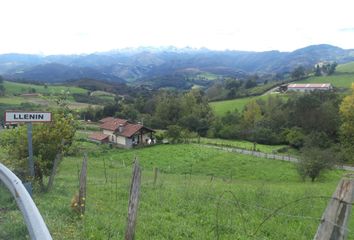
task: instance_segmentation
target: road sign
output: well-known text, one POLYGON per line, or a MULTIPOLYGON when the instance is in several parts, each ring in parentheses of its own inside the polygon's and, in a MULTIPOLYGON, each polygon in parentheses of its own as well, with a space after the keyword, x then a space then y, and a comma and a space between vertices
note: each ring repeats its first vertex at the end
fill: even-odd
MULTIPOLYGON (((32 136, 32 123, 35 122, 51 122, 52 118, 52 116, 51 112, 33 112, 11 111, 5 111, 5 122, 10 123, 27 123, 28 148, 29 157, 28 160, 29 173, 31 177, 32 182, 35 177, 35 171, 33 157, 32 136)), ((32 192, 32 187, 31 183, 29 187, 30 189, 29 193, 30 192, 32 192)))
POLYGON ((52 118, 51 112, 30 112, 10 111, 6 111, 5 114, 5 122, 17 122, 15 123, 24 122, 49 122, 53 119, 52 118))

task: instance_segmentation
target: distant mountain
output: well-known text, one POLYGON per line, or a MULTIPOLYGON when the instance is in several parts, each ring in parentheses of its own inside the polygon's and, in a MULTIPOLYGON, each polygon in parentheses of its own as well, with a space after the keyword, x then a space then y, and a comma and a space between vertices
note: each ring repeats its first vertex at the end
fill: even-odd
POLYGON ((44 82, 62 82, 72 80, 87 78, 117 82, 125 82, 124 80, 118 77, 108 73, 105 73, 95 69, 87 67, 74 67, 56 63, 49 63, 45 64, 42 64, 27 68, 23 70, 19 70, 9 75, 5 75, 7 79, 18 80, 22 80, 44 82))
POLYGON ((307 68, 311 68, 320 61, 335 61, 339 63, 354 61, 354 50, 347 50, 329 45, 324 44, 310 46, 290 52, 269 51, 263 52, 233 51, 214 51, 206 49, 200 49, 186 48, 180 49, 173 47, 150 48, 150 47, 116 50, 85 55, 60 55, 46 56, 19 54, 6 54, 0 55, 0 74, 9 79, 16 79, 47 82, 55 82, 76 79, 94 79, 115 82, 129 81, 138 84, 154 85, 154 81, 158 81, 157 86, 167 87, 174 84, 186 88, 192 85, 191 79, 199 72, 206 72, 220 76, 229 76, 238 77, 256 73, 261 75, 263 74, 286 73, 301 65, 307 68), (189 69, 194 69, 193 73, 189 69), (189 81, 188 83, 182 81, 189 81))

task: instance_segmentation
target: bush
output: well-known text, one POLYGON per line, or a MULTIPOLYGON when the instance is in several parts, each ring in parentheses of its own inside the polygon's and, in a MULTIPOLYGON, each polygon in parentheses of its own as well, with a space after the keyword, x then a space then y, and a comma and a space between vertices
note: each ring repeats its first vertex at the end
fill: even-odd
POLYGON ((337 161, 336 155, 332 149, 322 149, 314 147, 310 148, 309 147, 305 147, 299 160, 297 164, 297 170, 302 179, 305 180, 308 176, 313 183, 317 177, 318 178, 323 171, 328 170, 334 167, 334 166, 337 161))

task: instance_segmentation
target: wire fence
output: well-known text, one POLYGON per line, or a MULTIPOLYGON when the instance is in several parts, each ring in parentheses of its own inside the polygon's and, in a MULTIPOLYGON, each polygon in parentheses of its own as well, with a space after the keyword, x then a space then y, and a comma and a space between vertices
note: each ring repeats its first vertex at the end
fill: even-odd
MULTIPOLYGON (((178 175, 168 173, 172 170, 169 168, 159 169, 158 180, 154 179, 154 171, 150 169, 143 169, 142 176, 143 202, 144 204, 144 195, 154 195, 155 199, 149 199, 146 204, 155 204, 162 208, 166 207, 166 203, 184 206, 188 205, 196 207, 201 204, 207 206, 198 215, 202 221, 206 214, 209 221, 207 229, 210 233, 210 239, 221 239, 240 236, 249 239, 256 239, 266 235, 270 235, 269 239, 307 239, 314 236, 320 222, 327 220, 320 218, 332 196, 325 196, 305 194, 296 198, 274 197, 268 192, 260 187, 249 191, 240 189, 232 190, 238 179, 213 176, 201 176, 188 172, 178 175)), ((122 161, 119 163, 115 162, 113 175, 103 167, 100 181, 95 180, 89 181, 88 185, 94 188, 93 192, 109 193, 108 197, 111 201, 119 203, 122 189, 128 190, 131 164, 127 164, 122 161)), ((348 239, 354 239, 354 235, 346 226, 344 230, 350 233, 348 239)), ((144 215, 148 213, 151 209, 140 208, 140 213, 146 211, 144 215)), ((335 227, 344 228, 335 223, 331 222, 335 227)), ((91 163, 91 167, 98 167, 91 163)))
MULTIPOLYGON (((322 218, 322 214, 332 197, 306 191, 295 194, 290 192, 284 193, 267 184, 251 184, 235 179, 231 176, 199 175, 193 173, 193 168, 181 174, 174 174, 173 166, 157 169, 142 169, 141 196, 138 221, 138 240, 153 234, 159 238, 166 238, 179 235, 191 239, 312 239, 320 223, 327 220, 322 218), (157 225, 162 222, 173 229, 166 230, 162 225, 158 230, 153 225, 157 225), (176 224, 183 226, 186 236, 180 233, 176 224)), ((128 159, 119 161, 108 158, 92 161, 88 160, 87 199, 87 215, 93 217, 88 219, 79 231, 83 239, 95 239, 94 232, 103 231, 104 239, 123 239, 122 229, 125 223, 126 212, 131 175, 132 161, 128 159), (100 223, 104 220, 104 228, 100 223)), ((26 227, 11 195, 0 182, 0 239, 29 239, 26 227)), ((78 189, 78 181, 81 163, 78 159, 74 185, 68 189, 78 189)), ((353 224, 344 229, 348 234, 348 239, 354 239, 354 234, 350 229, 353 224)), ((63 239, 58 235, 53 235, 53 239, 63 239)), ((343 228, 335 223, 330 221, 332 225, 343 228)), ((59 178, 58 185, 63 184, 59 178)))

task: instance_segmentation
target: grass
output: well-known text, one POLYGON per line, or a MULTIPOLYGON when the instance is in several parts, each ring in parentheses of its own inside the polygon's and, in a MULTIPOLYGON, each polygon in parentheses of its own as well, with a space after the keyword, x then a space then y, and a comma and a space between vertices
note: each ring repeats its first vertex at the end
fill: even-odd
POLYGON ((12 96, 13 97, 0 97, 0 103, 3 104, 18 105, 19 105, 24 102, 24 98, 20 97, 16 97, 12 96))
MULTIPOLYGON (((1 97, 0 98, 0 104, 5 105, 11 105, 11 107, 16 107, 22 104, 30 103, 39 106, 46 107, 44 108, 53 107, 57 107, 55 100, 56 96, 49 96, 46 94, 51 94, 55 95, 63 92, 64 91, 69 91, 68 102, 68 107, 71 109, 81 109, 86 108, 89 106, 98 107, 98 105, 76 102, 71 94, 76 93, 85 93, 88 91, 81 88, 75 87, 71 87, 52 85, 48 85, 48 88, 44 88, 44 86, 40 85, 28 84, 12 82, 4 81, 4 85, 6 90, 6 95, 1 97), (44 96, 18 96, 23 93, 28 93, 32 88, 36 89, 36 93, 45 94, 44 96)), ((114 97, 110 95, 104 94, 101 92, 98 97, 109 101, 113 101, 114 97)))
POLYGON ((295 83, 331 83, 334 87, 338 88, 342 88, 349 89, 354 81, 354 74, 338 73, 330 76, 312 77, 311 77, 305 80, 302 80, 295 83))
MULTIPOLYGON (((83 160, 81 155, 67 157, 63 160, 52 191, 46 194, 36 194, 34 198, 47 224, 54 239, 123 239, 124 235, 132 160, 137 155, 142 167, 142 182, 136 233, 136 239, 307 239, 313 238, 323 211, 339 180, 345 172, 338 170, 325 173, 316 183, 302 182, 299 178, 294 167, 291 163, 269 160, 220 151, 195 145, 162 145, 141 149, 127 150, 113 149, 90 143, 78 141, 79 147, 89 152, 87 195, 85 216, 81 218, 70 209, 70 201, 77 189, 77 170, 83 160), (272 217, 256 232, 259 225, 273 210, 296 199, 311 196, 327 196, 323 198, 303 200, 289 205, 272 217), (154 175, 153 167, 160 169, 156 185, 153 184, 154 175), (240 205, 236 204, 236 199, 240 205)), ((7 212, 0 227, 10 225, 7 212)), ((7 231, 21 231, 21 229, 8 228, 7 231)))
POLYGON ((349 63, 338 65, 336 68, 336 72, 345 73, 354 73, 354 62, 349 62, 349 63))
POLYGON ((212 81, 216 80, 220 77, 218 75, 208 72, 204 72, 200 73, 196 75, 197 79, 200 79, 212 81))
POLYGON ((69 91, 71 94, 76 93, 87 93, 87 90, 77 87, 58 85, 47 85, 46 89, 44 85, 39 85, 24 83, 20 83, 14 82, 4 81, 4 86, 7 94, 15 95, 19 94, 28 93, 34 88, 36 93, 47 94, 58 94, 65 91, 69 91))
MULTIPOLYGON (((254 143, 252 142, 240 140, 228 140, 224 139, 206 138, 200 138, 200 143, 205 144, 210 144, 221 145, 238 148, 249 150, 253 150, 254 146, 254 143)), ((268 153, 277 153, 278 151, 289 147, 286 145, 270 145, 258 144, 257 142, 256 146, 256 150, 261 152, 268 153)))
MULTIPOLYGON (((249 97, 223 101, 211 102, 209 103, 211 107, 216 115, 221 116, 225 115, 227 111, 232 111, 236 109, 240 112, 242 111, 247 103, 252 100, 255 99, 255 100, 260 99, 267 100, 270 96, 275 97, 271 95, 263 95, 261 96, 249 97)), ((286 98, 286 96, 284 95, 279 95, 279 94, 276 96, 281 96, 282 98, 286 98)))

